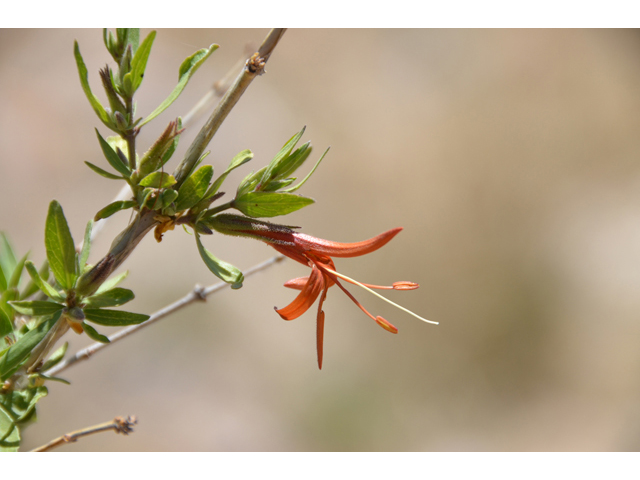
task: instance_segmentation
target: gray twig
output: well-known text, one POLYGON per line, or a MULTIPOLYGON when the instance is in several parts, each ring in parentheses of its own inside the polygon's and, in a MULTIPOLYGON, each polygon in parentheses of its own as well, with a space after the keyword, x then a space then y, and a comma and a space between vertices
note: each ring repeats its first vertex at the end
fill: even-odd
MULTIPOLYGON (((89 359, 93 354, 126 337, 178 310, 196 301, 204 301, 208 295, 230 286, 228 283, 220 282, 205 288, 197 286, 189 293, 182 298, 171 304, 155 312, 146 322, 136 325, 130 326, 121 330, 109 337, 110 343, 95 343, 84 349, 79 351, 75 354, 46 372, 47 375, 54 376, 78 362, 89 359)), ((285 257, 281 255, 277 255, 247 270, 244 274, 247 277, 265 269, 283 260, 285 257)))
POLYGON ((75 442, 82 437, 110 430, 127 435, 133 431, 133 427, 137 422, 136 416, 128 416, 127 418, 119 417, 114 418, 112 421, 75 431, 61 436, 40 447, 33 449, 32 452, 42 452, 49 451, 62 445, 75 442))

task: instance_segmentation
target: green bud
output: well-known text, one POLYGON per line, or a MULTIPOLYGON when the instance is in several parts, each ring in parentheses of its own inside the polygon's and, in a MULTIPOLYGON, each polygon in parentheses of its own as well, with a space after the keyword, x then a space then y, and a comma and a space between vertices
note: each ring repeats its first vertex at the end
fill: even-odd
POLYGON ((138 170, 143 178, 144 177, 160 168, 165 160, 163 158, 165 154, 174 146, 174 139, 184 130, 179 128, 177 120, 171 122, 160 136, 141 158, 139 164, 138 170))
POLYGON ((117 94, 113 81, 112 73, 109 67, 105 65, 105 68, 100 70, 99 72, 109 103, 112 112, 119 112, 125 115, 126 111, 126 108, 117 94))

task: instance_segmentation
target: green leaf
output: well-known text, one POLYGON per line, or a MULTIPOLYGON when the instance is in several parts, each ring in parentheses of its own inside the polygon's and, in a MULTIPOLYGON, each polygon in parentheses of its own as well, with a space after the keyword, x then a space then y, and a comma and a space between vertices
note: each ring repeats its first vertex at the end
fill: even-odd
POLYGON ((123 83, 125 91, 129 96, 133 96, 133 95, 142 83, 143 78, 150 52, 156 35, 156 31, 151 31, 136 51, 134 48, 134 55, 131 61, 131 70, 124 76, 123 83))
POLYGON ((48 394, 48 389, 43 386, 37 386, 18 391, 14 391, 12 395, 12 404, 11 406, 12 414, 17 417, 14 422, 22 427, 28 422, 35 419, 35 410, 37 402, 48 394))
POLYGON ((49 358, 47 359, 39 370, 42 372, 46 372, 48 370, 52 368, 60 362, 64 357, 68 348, 68 342, 65 342, 64 344, 51 354, 49 358))
POLYGON ((20 445, 21 439, 19 429, 15 424, 12 416, 2 404, 0 404, 0 452, 13 452, 18 450, 20 445))
POLYGON ((79 50, 78 42, 74 41, 74 53, 81 83, 83 90, 86 96, 98 117, 107 127, 115 131, 117 131, 108 114, 97 98, 92 94, 88 81, 88 71, 79 50))
POLYGON ((0 297, 0 309, 2 309, 10 320, 12 320, 14 316, 14 311, 8 303, 8 302, 16 300, 19 298, 19 293, 17 289, 7 289, 0 297))
MULTIPOLYGON (((25 299, 29 297, 40 290, 41 290, 37 285, 32 279, 27 285, 24 289, 22 293, 20 294, 19 299, 25 299)), ((42 280, 43 282, 47 282, 50 273, 49 268, 48 262, 46 259, 38 272, 37 272, 42 280)))
POLYGON ((128 166, 124 164, 120 158, 117 153, 106 140, 102 137, 96 128, 96 133, 102 150, 105 157, 110 165, 117 171, 127 178, 132 174, 128 166))
POLYGON ((28 261, 26 264, 27 271, 38 288, 50 298, 57 302, 62 302, 66 299, 58 292, 49 284, 41 278, 36 268, 32 262, 28 261))
POLYGON ((7 288, 18 288, 22 275, 25 263, 29 253, 27 253, 17 264, 14 270, 8 283, 7 288))
POLYGON ((7 281, 3 271, 1 267, 0 270, 0 292, 6 290, 7 286, 7 281))
POLYGON ((74 243, 65 217, 62 208, 58 202, 54 200, 50 204, 48 214, 46 221, 45 238, 45 242, 47 257, 51 269, 58 283, 67 291, 72 288, 77 277, 74 243))
POLYGON ((19 313, 31 316, 41 316, 53 314, 65 308, 65 305, 53 302, 45 301, 12 301, 8 303, 19 313))
POLYGON ((306 160, 310 155, 313 149, 309 141, 307 142, 282 160, 274 172, 274 179, 282 179, 287 177, 295 172, 306 160))
POLYGON ((169 190, 165 190, 162 194, 162 204, 163 208, 167 208, 168 207, 175 201, 178 196, 178 192, 174 190, 170 189, 169 190))
POLYGON ((10 376, 14 368, 27 359, 31 352, 45 337, 61 316, 62 311, 58 311, 53 317, 48 320, 43 322, 38 326, 24 335, 14 344, 7 351, 0 362, 0 378, 4 381, 10 376))
POLYGON ((123 179, 123 177, 108 172, 87 161, 83 162, 95 172, 100 175, 108 179, 121 180, 123 179))
POLYGON ((171 175, 167 173, 161 172, 155 172, 148 175, 142 179, 138 184, 144 187, 155 188, 168 188, 176 183, 176 179, 171 175))
POLYGON ((219 46, 213 43, 209 48, 201 49, 196 52, 185 60, 181 65, 179 71, 179 80, 177 85, 168 97, 163 101, 161 105, 157 108, 147 117, 143 121, 140 125, 141 126, 147 123, 160 114, 176 100, 183 90, 191 77, 204 62, 219 46))
POLYGON ((206 199, 211 197, 216 194, 226 178, 230 172, 251 160, 253 157, 253 153, 248 149, 242 151, 234 157, 229 165, 223 174, 218 178, 215 181, 207 192, 204 197, 206 199))
POLYGON ((102 219, 107 218, 112 215, 119 211, 131 208, 138 204, 134 201, 115 201, 102 209, 95 215, 94 220, 95 221, 102 219))
POLYGON ((150 315, 139 314, 130 312, 105 309, 92 309, 88 308, 84 310, 86 319, 94 323, 107 326, 123 326, 135 324, 139 324, 149 319, 150 315))
POLYGON ((233 203, 234 207, 246 215, 253 218, 270 217, 285 215, 300 209, 315 202, 312 199, 287 193, 255 192, 250 192, 237 199, 233 203))
POLYGON ((13 326, 11 320, 8 316, 3 309, 0 309, 0 338, 8 335, 13 332, 13 326))
POLYGON ((107 336, 101 334, 95 329, 86 323, 83 322, 82 327, 85 333, 92 339, 98 342, 103 343, 110 343, 110 341, 107 336))
POLYGON ((202 199, 207 191, 210 182, 213 175, 213 167, 209 165, 205 165, 196 171, 184 181, 178 192, 179 194, 176 203, 176 211, 186 210, 192 207, 202 199))
POLYGON ((271 180, 277 178, 278 173, 287 159, 293 149, 302 136, 307 126, 305 126, 287 142, 269 164, 260 181, 261 184, 266 185, 271 180))
POLYGON ((6 290, 8 281, 9 281, 17 263, 14 251, 6 235, 0 232, 0 290, 6 290))
POLYGON ((328 147, 313 168, 309 173, 301 182, 294 186, 290 188, 282 190, 282 192, 291 193, 297 190, 311 177, 322 161, 329 150, 329 148, 328 147))
POLYGON ((240 183, 237 189, 236 194, 236 198, 238 198, 249 192, 253 191, 257 186, 259 182, 267 168, 267 165, 255 172, 252 172, 243 179, 240 183))
POLYGON ((243 273, 235 267, 217 258, 212 254, 202 245, 199 234, 196 232, 196 240, 199 252, 203 261, 212 273, 225 282, 231 284, 231 288, 236 289, 241 288, 244 278, 243 273))
POLYGON ((83 241, 83 245, 78 260, 78 273, 82 272, 87 262, 90 253, 91 243, 91 235, 94 221, 90 220, 87 224, 83 241))
POLYGON ((134 299, 135 295, 131 290, 122 288, 115 288, 99 294, 96 294, 83 300, 86 306, 90 308, 98 308, 118 306, 122 305, 134 299))
POLYGON ((130 271, 127 270, 105 281, 98 289, 95 293, 95 295, 99 295, 112 289, 124 280, 128 275, 130 271))
POLYGON ((41 378, 47 381, 52 381, 59 382, 68 385, 72 384, 67 380, 59 377, 50 376, 43 374, 39 373, 41 374, 37 374, 37 377, 41 378))

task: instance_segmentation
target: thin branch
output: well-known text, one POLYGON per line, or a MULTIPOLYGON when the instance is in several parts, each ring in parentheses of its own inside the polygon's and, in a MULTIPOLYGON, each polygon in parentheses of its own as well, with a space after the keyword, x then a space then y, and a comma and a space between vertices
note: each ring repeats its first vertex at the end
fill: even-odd
POLYGON ((182 117, 182 126, 186 128, 190 126, 195 121, 207 110, 212 107, 215 101, 223 97, 230 87, 236 75, 236 72, 244 66, 247 56, 256 50, 251 45, 247 45, 242 56, 227 73, 225 76, 213 83, 210 89, 194 106, 189 112, 182 117))
POLYGON ((210 117, 200 131, 186 153, 184 158, 173 173, 177 182, 174 188, 178 188, 186 179, 196 163, 200 158, 213 137, 222 123, 248 87, 256 77, 263 74, 266 63, 286 29, 272 29, 266 37, 258 51, 247 60, 245 66, 232 85, 221 100, 210 117))
POLYGON ((133 427, 137 422, 136 416, 128 416, 126 419, 122 417, 116 417, 111 421, 69 433, 55 439, 44 445, 32 450, 32 452, 42 452, 49 451, 62 445, 75 442, 82 437, 110 430, 127 435, 133 431, 133 427))
MULTIPOLYGON (((54 376, 78 362, 89 359, 93 354, 155 322, 176 311, 188 305, 197 301, 205 301, 210 294, 231 286, 227 283, 221 282, 205 288, 197 286, 189 293, 182 298, 171 304, 157 311, 144 323, 130 326, 121 330, 109 337, 110 343, 95 343, 77 353, 46 372, 47 376, 54 376)), ((269 267, 283 260, 285 257, 281 255, 277 255, 251 268, 244 273, 245 278, 269 267)))

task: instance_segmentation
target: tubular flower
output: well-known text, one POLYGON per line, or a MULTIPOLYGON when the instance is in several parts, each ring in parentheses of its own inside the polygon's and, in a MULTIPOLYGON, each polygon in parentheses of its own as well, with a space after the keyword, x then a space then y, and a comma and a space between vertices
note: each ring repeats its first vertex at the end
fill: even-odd
POLYGON ((382 233, 368 240, 352 243, 342 243, 325 240, 294 231, 292 227, 273 224, 231 214, 220 214, 210 219, 207 225, 224 234, 250 237, 263 241, 282 254, 312 269, 309 276, 292 279, 285 283, 285 287, 300 290, 296 298, 287 306, 279 309, 274 307, 277 313, 285 320, 294 320, 307 311, 319 297, 317 316, 317 351, 319 368, 322 368, 324 323, 325 317, 322 307, 329 288, 336 285, 368 316, 384 329, 392 333, 399 332, 395 326, 382 317, 373 315, 363 307, 359 301, 342 285, 341 280, 360 286, 388 302, 426 322, 437 324, 418 316, 374 292, 372 289, 414 290, 420 286, 416 283, 404 281, 396 282, 390 286, 381 286, 360 283, 337 272, 332 257, 355 257, 373 252, 386 244, 401 231, 401 226, 382 233))

